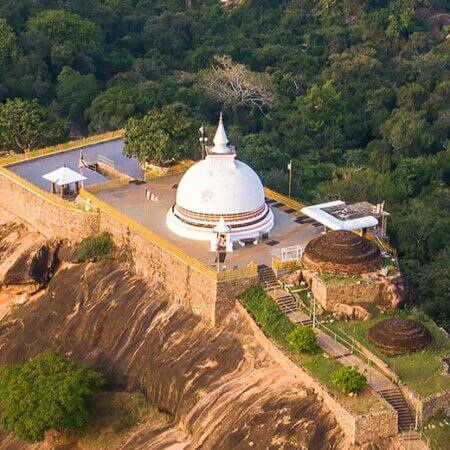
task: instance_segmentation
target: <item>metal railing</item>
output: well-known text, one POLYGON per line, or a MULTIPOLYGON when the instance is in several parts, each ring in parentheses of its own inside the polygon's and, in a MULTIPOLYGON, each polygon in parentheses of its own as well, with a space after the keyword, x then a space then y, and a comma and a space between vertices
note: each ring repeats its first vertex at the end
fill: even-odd
POLYGON ((115 162, 111 159, 103 155, 98 155, 97 160, 98 163, 106 165, 110 167, 115 168, 115 162))

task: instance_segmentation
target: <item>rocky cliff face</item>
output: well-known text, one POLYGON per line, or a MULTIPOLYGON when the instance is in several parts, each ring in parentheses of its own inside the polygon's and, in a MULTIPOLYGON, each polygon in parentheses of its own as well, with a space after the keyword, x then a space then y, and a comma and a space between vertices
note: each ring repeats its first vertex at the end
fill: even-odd
MULTIPOLYGON (((162 289, 146 282, 112 261, 103 266, 92 264, 66 265, 57 272, 40 298, 14 310, 0 322, 0 364, 21 363, 46 348, 50 348, 104 372, 111 383, 111 388, 142 389, 152 404, 174 415, 173 425, 160 429, 140 426, 120 448, 133 449, 238 449, 301 448, 318 449, 345 448, 345 441, 331 414, 325 410, 314 394, 303 389, 294 378, 274 365, 245 331, 241 329, 238 317, 232 315, 223 329, 209 328, 197 317, 179 306, 168 302, 162 289)), ((0 435, 0 448, 31 448, 7 436, 0 435)))

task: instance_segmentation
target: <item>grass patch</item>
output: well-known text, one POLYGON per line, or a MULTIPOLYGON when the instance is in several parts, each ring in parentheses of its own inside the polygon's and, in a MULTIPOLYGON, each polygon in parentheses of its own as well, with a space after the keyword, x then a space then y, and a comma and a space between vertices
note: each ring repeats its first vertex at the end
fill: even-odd
POLYGON ((438 417, 430 420, 424 424, 421 428, 422 432, 428 440, 432 450, 446 450, 449 448, 450 436, 450 418, 438 417))
POLYGON ((326 273, 322 273, 320 276, 323 281, 329 284, 337 285, 341 285, 345 284, 345 285, 358 283, 363 281, 363 277, 355 275, 353 276, 343 276, 326 273))
POLYGON ((434 322, 423 312, 415 310, 404 310, 383 314, 379 313, 367 321, 334 322, 328 326, 338 332, 342 331, 349 336, 353 336, 358 341, 386 363, 408 386, 422 398, 439 392, 445 389, 450 389, 450 378, 442 375, 443 367, 440 357, 450 353, 450 344, 434 322), (391 317, 409 318, 418 321, 428 328, 433 338, 433 342, 426 349, 417 352, 394 355, 387 355, 373 345, 367 337, 368 330, 378 322, 391 317))
POLYGON ((294 346, 289 343, 288 336, 296 326, 280 311, 276 303, 268 296, 261 286, 253 286, 241 295, 241 301, 246 308, 253 316, 260 327, 269 338, 281 347, 286 354, 294 361, 304 368, 329 389, 342 404, 358 414, 382 410, 383 406, 376 396, 372 392, 370 388, 366 388, 356 397, 350 397, 341 393, 332 382, 331 377, 334 372, 344 366, 330 356, 324 354, 321 349, 317 348, 311 353, 303 353, 295 350, 294 346))
POLYGON ((135 428, 143 424, 150 422, 163 425, 171 421, 171 417, 148 404, 143 394, 139 392, 130 393, 126 392, 103 392, 93 397, 90 406, 92 416, 92 420, 85 433, 78 441, 79 446, 86 450, 102 450, 108 448, 117 448, 126 435, 135 428))

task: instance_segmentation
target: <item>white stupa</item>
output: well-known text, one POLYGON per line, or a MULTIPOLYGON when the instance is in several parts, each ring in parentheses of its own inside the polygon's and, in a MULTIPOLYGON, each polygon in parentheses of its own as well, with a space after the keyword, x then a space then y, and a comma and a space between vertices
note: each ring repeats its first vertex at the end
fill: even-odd
POLYGON ((167 225, 172 232, 187 239, 210 241, 213 248, 219 226, 227 231, 227 249, 231 251, 234 241, 248 239, 257 239, 271 230, 274 224, 274 216, 266 202, 263 186, 257 174, 247 165, 236 159, 235 149, 229 143, 221 115, 220 120, 214 140, 214 146, 208 150, 206 158, 198 162, 187 171, 179 182, 176 198, 176 204, 167 212, 167 225))

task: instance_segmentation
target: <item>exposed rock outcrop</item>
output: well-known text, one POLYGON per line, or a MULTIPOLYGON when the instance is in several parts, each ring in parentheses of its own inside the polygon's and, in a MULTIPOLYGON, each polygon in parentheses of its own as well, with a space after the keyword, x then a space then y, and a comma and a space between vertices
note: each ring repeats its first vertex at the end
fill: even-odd
MULTIPOLYGON (((163 291, 110 262, 103 266, 86 264, 60 269, 49 283, 46 293, 40 299, 14 311, 0 323, 0 364, 21 363, 46 348, 50 348, 103 371, 108 377, 113 387, 143 390, 152 404, 173 414, 175 419, 172 427, 162 430, 137 428, 135 434, 120 448, 133 449, 267 449, 274 448, 293 449, 300 448, 317 449, 346 448, 343 435, 332 417, 314 395, 299 385, 296 379, 273 364, 250 336, 208 327, 187 310, 167 301, 163 291)), ((21 443, 0 435, 0 447, 9 440, 8 449, 24 448, 21 443)), ((227 324, 232 329, 240 329, 235 315, 227 324)))
POLYGON ((59 243, 48 241, 38 233, 30 231, 20 224, 9 223, 0 226, 0 320, 8 313, 12 306, 26 303, 30 297, 48 283, 56 267, 59 243))

